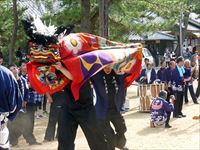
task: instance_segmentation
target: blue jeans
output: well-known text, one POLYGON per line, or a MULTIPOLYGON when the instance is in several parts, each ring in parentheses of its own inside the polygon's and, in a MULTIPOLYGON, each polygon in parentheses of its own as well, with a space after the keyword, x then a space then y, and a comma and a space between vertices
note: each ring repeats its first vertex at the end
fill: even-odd
POLYGON ((188 101, 188 88, 190 93, 190 94, 194 103, 197 102, 197 99, 195 94, 194 91, 193 85, 186 85, 185 88, 185 103, 189 102, 188 101))

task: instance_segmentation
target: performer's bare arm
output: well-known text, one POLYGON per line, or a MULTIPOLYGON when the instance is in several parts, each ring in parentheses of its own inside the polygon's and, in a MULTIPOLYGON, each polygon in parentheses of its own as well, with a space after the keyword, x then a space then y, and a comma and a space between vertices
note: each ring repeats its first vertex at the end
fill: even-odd
POLYGON ((52 97, 49 92, 46 93, 46 94, 48 102, 50 103, 54 102, 53 101, 52 97))
POLYGON ((61 71, 69 80, 73 80, 73 78, 70 72, 64 67, 63 66, 61 63, 62 62, 58 62, 54 65, 56 69, 61 71))

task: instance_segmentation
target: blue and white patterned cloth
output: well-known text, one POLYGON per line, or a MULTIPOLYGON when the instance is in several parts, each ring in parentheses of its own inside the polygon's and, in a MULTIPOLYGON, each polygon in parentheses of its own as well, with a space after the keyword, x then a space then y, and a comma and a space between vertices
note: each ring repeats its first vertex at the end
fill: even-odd
POLYGON ((155 99, 154 99, 151 104, 150 110, 151 120, 154 124, 156 126, 162 125, 166 122, 167 118, 167 112, 172 112, 174 108, 173 109, 173 105, 170 104, 165 100, 159 97, 155 99))

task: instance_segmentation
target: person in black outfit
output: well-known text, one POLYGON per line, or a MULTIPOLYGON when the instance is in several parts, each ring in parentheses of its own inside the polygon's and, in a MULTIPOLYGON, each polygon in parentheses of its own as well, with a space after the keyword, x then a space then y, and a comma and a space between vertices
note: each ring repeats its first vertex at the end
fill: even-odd
POLYGON ((50 108, 49 119, 46 131, 45 133, 44 142, 49 141, 53 141, 55 137, 56 125, 57 124, 60 117, 60 113, 62 105, 64 102, 67 96, 65 91, 64 93, 64 90, 60 90, 62 91, 56 92, 56 93, 52 95, 52 100, 50 108))
MULTIPOLYGON (((84 133, 88 142, 89 146, 91 150, 109 150, 108 148, 108 144, 105 139, 104 134, 100 132, 97 121, 96 117, 95 108, 93 104, 93 94, 91 85, 89 81, 88 81, 80 88, 79 93, 79 98, 76 102, 75 100, 71 90, 71 85, 69 82, 67 86, 66 86, 64 90, 66 93, 66 97, 64 102, 61 108, 60 118, 58 124, 58 150, 73 150, 75 149, 75 145, 74 143, 78 126, 79 125, 84 133)), ((55 65, 56 69, 57 69, 61 71, 68 79, 73 80, 73 78, 69 72, 64 68, 60 62, 59 62, 55 65)))
POLYGON ((43 110, 43 114, 48 114, 46 107, 47 107, 47 96, 45 94, 44 99, 42 104, 43 110))
POLYGON ((125 147, 126 141, 125 133, 127 130, 123 116, 120 113, 121 107, 122 107, 125 100, 126 92, 125 88, 124 81, 126 75, 117 75, 114 71, 110 66, 106 66, 105 69, 96 74, 91 80, 94 86, 94 88, 96 93, 97 101, 95 106, 97 118, 102 132, 106 135, 106 139, 109 143, 109 150, 114 150, 115 148, 116 147, 122 150, 127 150, 129 149, 125 147), (112 127, 110 123, 112 123, 114 127, 114 131, 112 127))

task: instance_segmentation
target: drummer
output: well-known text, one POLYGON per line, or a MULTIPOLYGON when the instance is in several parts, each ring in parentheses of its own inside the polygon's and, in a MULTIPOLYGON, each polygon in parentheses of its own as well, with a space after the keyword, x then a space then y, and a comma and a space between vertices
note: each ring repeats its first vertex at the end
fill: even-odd
POLYGON ((146 84, 151 84, 155 81, 157 77, 155 69, 153 68, 153 64, 150 62, 148 62, 147 65, 147 67, 142 70, 141 74, 139 79, 141 83, 146 84))

